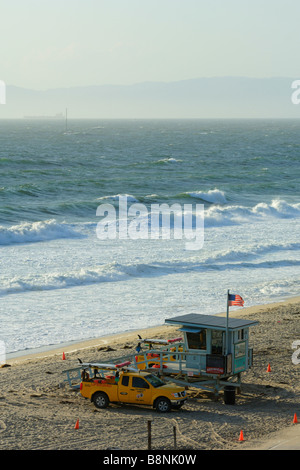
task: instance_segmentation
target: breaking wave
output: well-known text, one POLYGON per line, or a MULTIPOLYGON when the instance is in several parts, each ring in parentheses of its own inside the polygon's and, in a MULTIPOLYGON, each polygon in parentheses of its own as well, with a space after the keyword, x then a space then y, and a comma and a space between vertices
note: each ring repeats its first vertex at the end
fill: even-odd
POLYGON ((244 250, 242 249, 221 251, 216 253, 210 257, 205 260, 206 263, 217 263, 229 261, 234 262, 234 261, 249 260, 255 259, 258 257, 266 255, 270 253, 289 251, 293 251, 294 252, 300 250, 300 243, 291 243, 281 244, 272 243, 268 244, 262 244, 258 245, 254 244, 246 246, 244 250))
POLYGON ((115 195, 109 195, 97 198, 97 201, 105 200, 118 201, 120 197, 126 197, 128 202, 136 203, 140 201, 133 196, 134 195, 126 194, 117 194, 115 195))
POLYGON ((109 282, 117 282, 129 280, 136 278, 154 277, 191 272, 195 272, 204 273, 214 271, 238 270, 247 269, 267 269, 294 266, 300 266, 300 261, 296 260, 282 259, 284 260, 264 261, 265 260, 251 262, 247 261, 235 262, 234 261, 222 264, 218 264, 212 260, 201 261, 197 260, 184 262, 186 261, 175 260, 168 262, 158 262, 151 264, 121 264, 114 262, 91 268, 82 268, 78 271, 50 273, 21 277, 14 277, 9 280, 2 278, 0 284, 0 296, 22 293, 30 291, 43 291, 61 289, 84 286, 109 282))
POLYGON ((182 162, 182 160, 174 158, 175 157, 168 157, 170 158, 165 158, 158 160, 154 162, 155 164, 172 163, 178 163, 182 162))
POLYGON ((287 218, 288 219, 300 217, 300 203, 290 204, 282 200, 273 200, 270 204, 264 203, 260 203, 251 208, 243 206, 210 206, 205 212, 205 223, 206 227, 210 227, 232 225, 236 225, 254 221, 262 221, 268 218, 283 219, 287 218))
POLYGON ((33 222, 32 223, 26 222, 8 227, 0 226, 0 245, 8 245, 22 243, 32 243, 46 241, 63 238, 81 238, 82 235, 66 224, 56 222, 54 219, 52 220, 33 222))
POLYGON ((185 194, 190 197, 200 199, 206 202, 208 202, 214 204, 227 204, 227 200, 223 191, 216 189, 212 190, 207 191, 209 192, 198 191, 194 192, 186 192, 185 194))

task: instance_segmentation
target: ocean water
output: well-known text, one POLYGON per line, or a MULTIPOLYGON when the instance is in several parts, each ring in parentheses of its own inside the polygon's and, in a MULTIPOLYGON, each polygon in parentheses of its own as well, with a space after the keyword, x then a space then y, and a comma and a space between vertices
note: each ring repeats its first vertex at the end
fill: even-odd
POLYGON ((225 311, 227 289, 243 297, 247 306, 276 301, 299 294, 300 241, 299 236, 300 204, 299 198, 300 120, 207 120, 70 120, 66 132, 63 121, 12 120, 0 122, 0 336, 8 353, 35 349, 163 324, 166 318, 192 312, 213 314, 225 311), (201 249, 188 251, 185 239, 168 238, 102 239, 97 238, 97 225, 101 219, 96 213, 99 204, 110 204, 118 210, 119 196, 126 195, 129 206, 140 202, 150 211, 152 204, 204 205, 204 243, 201 249))

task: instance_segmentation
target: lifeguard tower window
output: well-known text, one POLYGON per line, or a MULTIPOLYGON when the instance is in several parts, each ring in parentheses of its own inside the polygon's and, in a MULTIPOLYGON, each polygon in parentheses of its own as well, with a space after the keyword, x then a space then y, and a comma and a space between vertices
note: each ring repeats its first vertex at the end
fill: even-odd
POLYGON ((238 341, 244 340, 245 339, 244 335, 245 337, 244 333, 244 329, 240 329, 242 330, 238 330, 238 341))
POLYGON ((188 347, 189 349, 204 350, 206 350, 206 329, 202 329, 201 331, 196 333, 190 332, 186 332, 188 347))
POLYGON ((246 343, 244 342, 242 342, 235 345, 235 358, 237 358, 242 357, 246 355, 246 343))
POLYGON ((223 332, 219 330, 212 330, 211 335, 211 354, 222 355, 224 351, 223 350, 223 340, 224 332, 223 332))

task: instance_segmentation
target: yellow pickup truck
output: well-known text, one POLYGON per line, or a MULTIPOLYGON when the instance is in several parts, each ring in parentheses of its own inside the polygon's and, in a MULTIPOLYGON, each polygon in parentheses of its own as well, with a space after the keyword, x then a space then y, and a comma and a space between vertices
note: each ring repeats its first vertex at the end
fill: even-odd
POLYGON ((80 392, 82 396, 91 400, 97 408, 106 408, 111 403, 126 403, 151 406, 161 413, 168 412, 173 408, 178 409, 183 405, 187 398, 185 388, 172 384, 166 384, 156 376, 146 372, 140 371, 121 371, 114 375, 110 375, 100 379, 91 379, 87 376, 84 376, 80 384, 80 392))

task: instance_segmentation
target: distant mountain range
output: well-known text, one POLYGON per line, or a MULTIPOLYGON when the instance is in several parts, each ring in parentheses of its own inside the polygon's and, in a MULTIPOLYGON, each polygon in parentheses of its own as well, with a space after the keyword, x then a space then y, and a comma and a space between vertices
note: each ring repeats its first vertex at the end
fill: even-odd
POLYGON ((108 85, 52 89, 40 91, 6 85, 6 105, 0 104, 0 118, 21 118, 35 116, 44 116, 60 118, 64 117, 65 109, 68 108, 69 118, 127 118, 131 119, 174 118, 300 118, 300 105, 293 104, 291 98, 294 91, 291 87, 296 78, 273 78, 220 77, 216 78, 200 78, 166 83, 160 82, 148 82, 125 86, 108 85))

